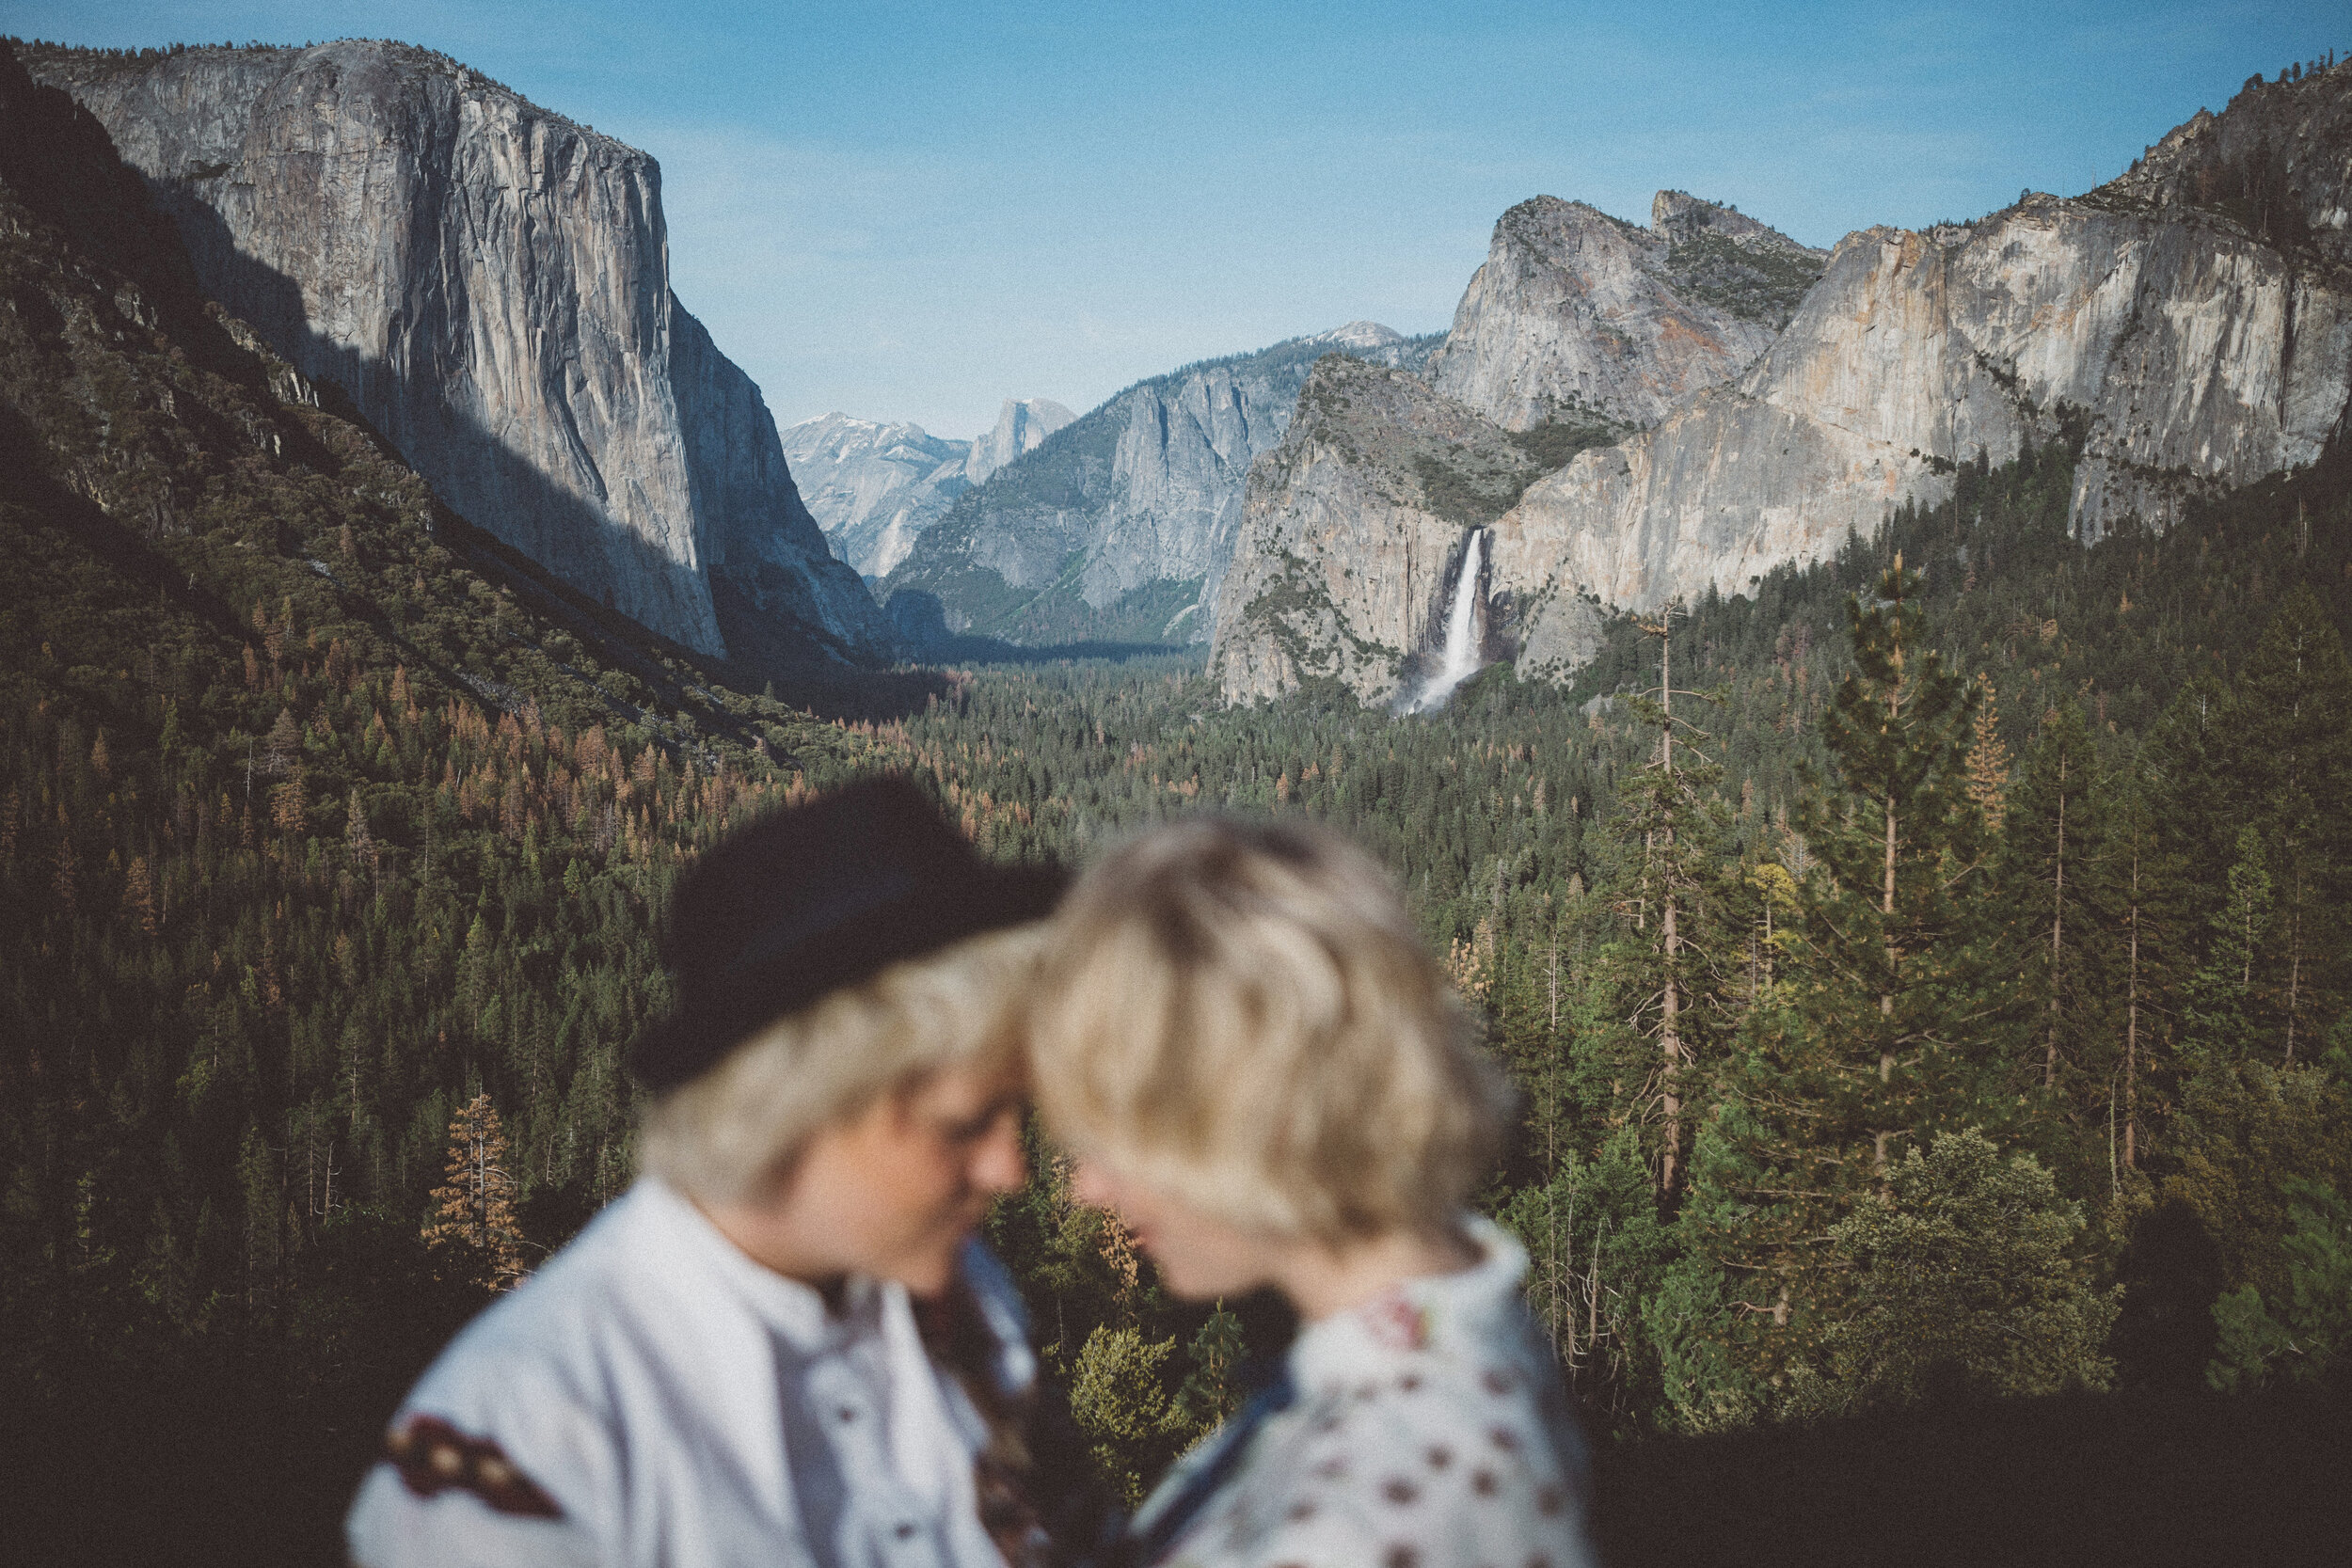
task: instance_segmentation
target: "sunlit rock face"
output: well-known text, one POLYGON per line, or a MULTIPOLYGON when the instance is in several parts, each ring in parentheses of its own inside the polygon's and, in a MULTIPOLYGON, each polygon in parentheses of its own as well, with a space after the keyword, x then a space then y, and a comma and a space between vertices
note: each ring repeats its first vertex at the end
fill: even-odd
POLYGON ((903 560, 920 532, 970 486, 965 471, 974 443, 934 436, 911 422, 884 423, 832 413, 784 428, 780 438, 801 494, 836 555, 866 577, 884 577, 903 560))
POLYGON ((1585 204, 1541 196, 1509 210, 1496 226, 1487 260, 1473 277, 1429 371, 1436 388, 1514 432, 1557 420, 1603 420, 1638 427, 1654 423, 1680 400, 1736 376, 1772 342, 1796 299, 1820 273, 1825 257, 1740 214, 1677 192, 1661 192, 1648 230, 1611 217, 1585 204))
MULTIPOLYGON (((1426 380, 1359 373, 1329 361, 1318 365, 1284 442, 1252 467, 1227 573, 1216 594, 1213 658, 1229 700, 1245 701, 1333 677, 1366 698, 1391 698, 1405 683, 1422 684, 1447 603, 1440 591, 1468 556, 1465 531, 1490 523, 1566 451, 1650 424, 1746 368, 1768 346, 1827 258, 1732 210, 1678 192, 1659 193, 1647 230, 1579 204, 1540 197, 1505 213, 1444 342, 1426 363, 1426 380)), ((1556 578, 1507 583, 1483 543, 1473 596, 1482 658, 1515 656, 1523 667, 1566 668, 1590 657, 1599 619, 1587 594, 1556 578)))
POLYGON ((1533 487, 1497 528, 1497 578, 1525 593, 1560 585, 1636 610, 1715 589, 1738 593, 1778 563, 1820 559, 1852 531, 1867 536, 1904 500, 1942 500, 1957 462, 2010 460, 2026 441, 2084 440, 2071 520, 2086 541, 2131 520, 2164 529, 2187 499, 2312 462, 2344 418, 2352 379, 2352 300, 2344 272, 2313 247, 2299 256, 2195 212, 2136 211, 2108 189, 2078 201, 2038 196, 1977 224, 1927 234, 1880 229, 1850 235, 1785 334, 1736 385, 1709 391, 1618 446, 1589 451, 1533 487))
MULTIPOLYGON (((1231 703, 1276 697, 1319 681, 1337 681, 1366 702, 1384 701, 1419 683, 1441 657, 1448 612, 1456 603, 1470 531, 1491 520, 1536 470, 1524 450, 1499 426, 1406 372, 1334 356, 1317 362, 1282 442, 1252 466, 1233 562, 1220 585, 1210 665, 1231 703)), ((1494 592, 1492 575, 1481 562, 1474 615, 1485 658, 1514 653, 1514 625, 1522 606, 1494 592)), ((1589 605, 1549 613, 1538 656, 1557 661, 1589 657, 1598 622, 1589 605)))
POLYGON ((1654 428, 1581 456, 1534 485, 1496 530, 1494 575, 1499 587, 1553 606, 1587 594, 1611 606, 1640 609, 1714 589, 1738 593, 1777 564, 1822 558, 1852 531, 1867 536, 1903 501, 1943 499, 1957 462, 2012 458, 2025 441, 2083 440, 2071 520, 2086 541, 2133 520, 2162 530, 2190 499, 2312 462, 2344 420, 2352 372, 2352 69, 2343 65, 2295 83, 2250 87, 2220 117, 2201 114, 2167 136, 2130 173, 2077 200, 2034 195, 1975 224, 1917 232, 1880 228, 1847 236, 1785 330, 1737 381, 1692 396, 1654 428))
POLYGON ((977 485, 1020 456, 1038 448, 1049 436, 1074 421, 1076 416, 1065 406, 1047 399, 1005 400, 994 427, 968 445, 962 471, 967 484, 977 485))
POLYGON ((795 645, 820 661, 880 658, 894 643, 855 573, 833 559, 796 490, 760 392, 671 294, 658 165, 645 154, 541 108, 446 57, 400 44, 349 40, 302 49, 200 49, 139 59, 51 51, 27 61, 41 79, 69 90, 103 122, 180 226, 204 288, 308 374, 342 383, 364 414, 454 509, 581 589, 660 632, 708 654, 728 651, 728 616, 750 617, 753 641, 795 645))

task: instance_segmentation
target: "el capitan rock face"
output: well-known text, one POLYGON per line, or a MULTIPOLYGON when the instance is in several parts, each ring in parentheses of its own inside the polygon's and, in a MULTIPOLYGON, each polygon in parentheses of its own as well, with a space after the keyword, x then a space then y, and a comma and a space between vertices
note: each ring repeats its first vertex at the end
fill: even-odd
POLYGON ((348 40, 303 49, 199 49, 137 61, 56 49, 25 51, 34 76, 71 91, 103 125, 181 229, 202 286, 310 376, 334 379, 435 489, 468 518, 647 626, 707 653, 727 652, 731 617, 752 617, 745 641, 800 649, 816 661, 884 657, 894 639, 855 574, 834 560, 796 491, 760 392, 670 293, 658 166, 649 156, 543 110, 449 59, 401 44, 348 40))

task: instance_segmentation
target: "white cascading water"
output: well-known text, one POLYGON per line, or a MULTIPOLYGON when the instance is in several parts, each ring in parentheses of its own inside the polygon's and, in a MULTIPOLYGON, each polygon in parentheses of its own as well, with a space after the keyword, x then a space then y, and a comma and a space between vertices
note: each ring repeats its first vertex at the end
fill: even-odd
POLYGON ((1477 626, 1478 594, 1483 531, 1471 531, 1450 612, 1439 669, 1429 678, 1407 711, 1425 712, 1442 708, 1456 688, 1480 669, 1477 626))

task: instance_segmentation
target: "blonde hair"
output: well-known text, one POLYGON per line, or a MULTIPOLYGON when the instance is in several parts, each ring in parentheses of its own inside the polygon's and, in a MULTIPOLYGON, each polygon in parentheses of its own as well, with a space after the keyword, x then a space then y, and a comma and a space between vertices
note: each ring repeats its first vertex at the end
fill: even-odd
POLYGON ((933 1070, 969 1064, 1017 1064, 1020 1047, 1019 1005, 1033 973, 1043 927, 1031 925, 983 933, 936 952, 892 965, 861 983, 835 991, 749 1037, 718 1064, 657 1099, 646 1114, 641 1148, 643 1167, 692 1198, 719 1204, 745 1199, 787 1169, 814 1133, 933 1070))
POLYGON ((1030 1031, 1033 1088, 1051 1130, 1075 1151, 1218 1221, 1253 1231, 1310 1237, 1326 1243, 1443 1224, 1483 1178, 1500 1140, 1509 1096, 1498 1069, 1476 1050, 1455 999, 1384 874, 1366 854, 1321 829, 1200 819, 1152 832, 1106 857, 1080 880, 1057 914, 1030 1031))

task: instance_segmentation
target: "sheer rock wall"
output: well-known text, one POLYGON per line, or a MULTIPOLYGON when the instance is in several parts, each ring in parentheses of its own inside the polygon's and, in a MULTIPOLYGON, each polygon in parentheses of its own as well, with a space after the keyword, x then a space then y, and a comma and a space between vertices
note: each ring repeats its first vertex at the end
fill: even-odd
POLYGON ((733 612, 781 618, 751 630, 757 640, 794 641, 818 659, 870 660, 888 652, 890 632, 855 574, 833 560, 794 487, 759 391, 671 294, 658 166, 651 157, 538 107, 445 57, 396 43, 347 40, 307 48, 201 49, 138 60, 53 49, 27 57, 36 77, 70 90, 106 128, 181 229, 203 287, 307 374, 340 381, 367 417, 460 514, 647 626, 707 654, 728 649, 710 575, 731 578, 733 612))

